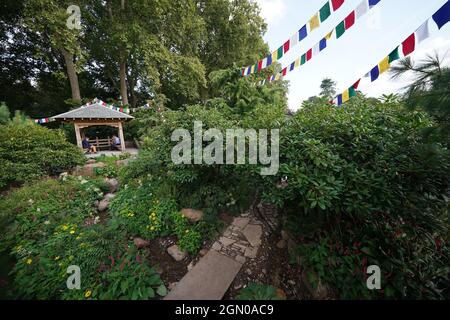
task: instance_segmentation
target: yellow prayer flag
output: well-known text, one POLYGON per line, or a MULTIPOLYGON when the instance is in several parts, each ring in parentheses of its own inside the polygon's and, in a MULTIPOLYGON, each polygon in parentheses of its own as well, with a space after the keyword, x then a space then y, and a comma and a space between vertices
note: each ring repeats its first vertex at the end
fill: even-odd
POLYGON ((342 100, 344 104, 345 102, 349 101, 350 97, 349 91, 348 89, 344 91, 342 95, 342 100))
POLYGON ((277 50, 273 52, 272 55, 272 63, 276 62, 278 59, 278 52, 277 50))
POLYGON ((310 26, 310 31, 312 31, 320 26, 319 15, 316 13, 310 20, 309 22, 310 26))
POLYGON ((389 69, 390 65, 389 60, 389 56, 387 57, 380 62, 379 66, 379 70, 380 74, 384 73, 385 72, 389 69))
POLYGON ((332 30, 330 33, 329 33, 325 36, 326 40, 330 40, 332 36, 333 32, 332 30))
POLYGON ((295 60, 295 68, 299 67, 300 65, 300 58, 299 58, 295 60))

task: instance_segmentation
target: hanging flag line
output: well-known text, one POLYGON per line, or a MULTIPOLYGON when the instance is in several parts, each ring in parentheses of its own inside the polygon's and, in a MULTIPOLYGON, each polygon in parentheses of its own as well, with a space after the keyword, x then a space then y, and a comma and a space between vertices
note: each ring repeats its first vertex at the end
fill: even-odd
MULTIPOLYGON (((450 0, 449 0, 429 18, 417 29, 399 45, 387 56, 366 74, 363 78, 370 78, 371 83, 377 80, 379 76, 389 70, 392 62, 400 59, 400 55, 402 52, 403 57, 406 57, 415 51, 417 45, 424 41, 426 39, 430 37, 429 24, 432 20, 435 22, 439 30, 450 21, 450 0), (401 52, 399 51, 401 46, 401 52)), ((357 95, 356 91, 358 88, 362 79, 361 77, 360 79, 342 93, 336 96, 330 103, 339 106, 348 101, 353 97, 357 95)))
MULTIPOLYGON (((124 113, 128 114, 130 113, 130 109, 128 108, 118 107, 111 105, 110 105, 103 101, 97 98, 96 98, 91 102, 89 102, 79 108, 84 108, 97 104, 110 109, 124 113)), ((51 117, 47 117, 49 118, 34 119, 34 122, 38 124, 43 124, 53 122, 55 121, 55 119, 51 117)))
POLYGON ((257 73, 273 64, 275 62, 282 58, 288 51, 296 46, 300 42, 306 38, 312 32, 320 27, 320 24, 326 20, 335 12, 344 4, 345 0, 329 0, 323 5, 319 11, 310 18, 308 22, 290 37, 283 45, 263 59, 258 61, 253 65, 242 68, 241 76, 245 76, 257 73))
POLYGON ((309 50, 287 66, 282 71, 259 82, 259 85, 263 85, 267 82, 278 81, 297 68, 307 63, 315 56, 327 48, 330 40, 332 40, 333 33, 337 34, 335 40, 337 40, 343 36, 347 30, 351 28, 375 6, 382 0, 363 0, 348 16, 329 32, 317 43, 309 50))

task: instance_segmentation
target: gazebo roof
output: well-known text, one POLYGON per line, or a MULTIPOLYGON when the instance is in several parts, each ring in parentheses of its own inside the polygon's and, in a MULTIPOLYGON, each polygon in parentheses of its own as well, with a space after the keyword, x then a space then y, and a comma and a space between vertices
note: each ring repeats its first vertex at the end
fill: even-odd
POLYGON ((105 120, 105 119, 110 120, 110 119, 125 120, 123 121, 134 119, 134 117, 122 112, 114 110, 104 106, 99 103, 95 103, 88 106, 83 106, 65 113, 60 114, 53 117, 54 119, 61 120, 94 120, 98 119, 105 120))

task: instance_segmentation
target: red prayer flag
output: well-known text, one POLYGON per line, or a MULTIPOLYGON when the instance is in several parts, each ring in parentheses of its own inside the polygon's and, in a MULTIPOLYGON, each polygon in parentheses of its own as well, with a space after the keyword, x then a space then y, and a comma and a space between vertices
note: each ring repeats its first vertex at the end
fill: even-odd
POLYGON ((286 76, 287 72, 287 67, 282 70, 282 75, 285 76, 286 76))
POLYGON ((307 53, 306 59, 307 61, 311 60, 312 56, 312 49, 309 49, 307 53))
POLYGON ((258 72, 262 70, 263 62, 263 60, 260 60, 258 63, 258 72))
POLYGON ((339 9, 345 1, 346 0, 332 0, 331 3, 332 1, 333 10, 335 11, 339 9))
POLYGON ((403 43, 403 51, 405 57, 415 51, 415 33, 412 33, 403 43))
POLYGON ((345 29, 347 30, 355 24, 355 11, 352 11, 345 19, 345 29))
POLYGON ((357 90, 359 86, 361 79, 359 79, 353 86, 354 89, 357 90))
POLYGON ((288 50, 289 52, 290 46, 290 40, 287 40, 285 44, 284 42, 283 49, 285 54, 288 50))

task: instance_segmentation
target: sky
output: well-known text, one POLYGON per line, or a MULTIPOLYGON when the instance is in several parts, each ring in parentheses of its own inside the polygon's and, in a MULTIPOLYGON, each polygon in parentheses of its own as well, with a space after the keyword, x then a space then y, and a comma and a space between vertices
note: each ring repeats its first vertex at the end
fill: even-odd
MULTIPOLYGON (((356 21, 355 25, 340 38, 330 41, 328 47, 304 65, 296 69, 284 78, 290 82, 288 98, 290 110, 298 110, 303 100, 320 93, 320 84, 323 78, 328 77, 336 81, 338 94, 349 87, 368 72, 401 43, 438 10, 448 0, 381 0, 366 16, 356 21)), ((264 39, 269 45, 271 51, 276 50, 297 31, 325 4, 327 0, 254 0, 261 6, 261 14, 268 26, 264 39)), ((360 4, 362 0, 346 0, 340 9, 332 14, 321 26, 288 52, 279 62, 285 67, 299 57, 319 41, 360 4)), ((447 54, 444 63, 450 66, 450 22, 439 31, 435 23, 430 23, 430 38, 420 43, 411 57, 415 60, 423 59, 427 55, 436 52, 443 56, 447 54)), ((391 80, 389 74, 385 73, 376 81, 372 83, 368 80, 362 81, 359 90, 371 97, 378 97, 383 94, 398 93, 412 80, 404 77, 399 80, 391 80)))

